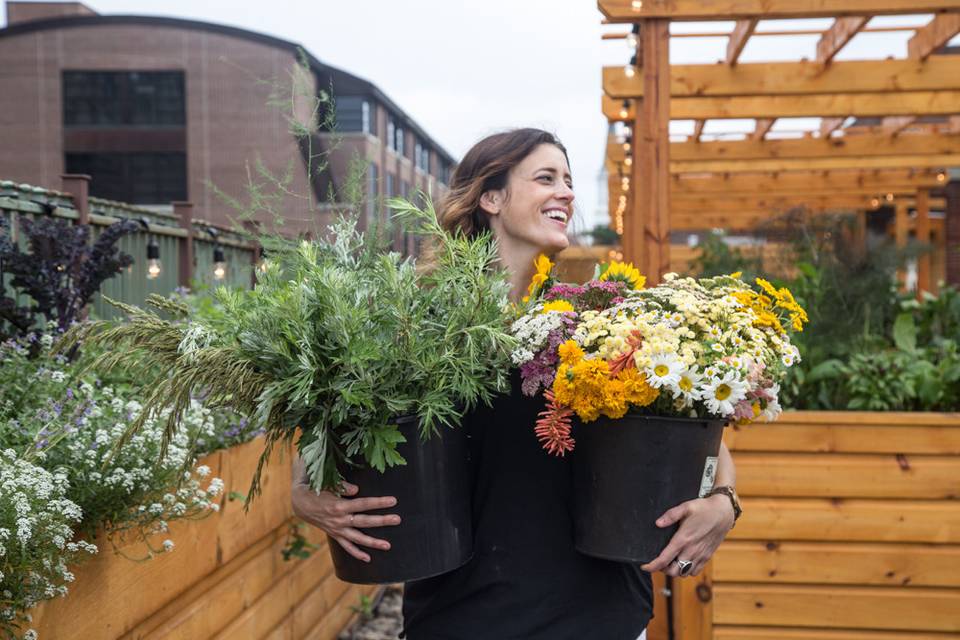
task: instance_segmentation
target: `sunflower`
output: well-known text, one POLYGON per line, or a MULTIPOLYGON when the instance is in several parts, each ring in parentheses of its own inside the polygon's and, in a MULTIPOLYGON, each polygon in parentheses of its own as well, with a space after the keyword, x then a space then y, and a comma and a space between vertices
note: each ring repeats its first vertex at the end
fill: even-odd
POLYGON ((553 300, 545 304, 541 310, 541 313, 556 312, 574 312, 575 310, 572 304, 565 300, 553 300))
POLYGON ((644 287, 646 279, 632 263, 626 263, 615 261, 611 261, 603 273, 599 277, 599 281, 618 281, 627 284, 631 289, 638 290, 644 287))

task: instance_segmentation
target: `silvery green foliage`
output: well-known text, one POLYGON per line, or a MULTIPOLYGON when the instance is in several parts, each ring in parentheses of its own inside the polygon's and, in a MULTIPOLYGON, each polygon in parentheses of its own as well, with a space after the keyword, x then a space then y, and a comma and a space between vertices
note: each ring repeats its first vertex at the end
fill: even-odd
MULTIPOLYGON (((265 429, 267 444, 248 496, 258 494, 260 473, 276 442, 296 440, 314 489, 338 489, 344 471, 351 465, 368 465, 380 470, 405 462, 396 447, 405 440, 392 419, 404 415, 417 415, 422 438, 457 425, 466 410, 507 388, 513 339, 508 333, 508 280, 496 265, 497 249, 489 236, 472 239, 451 236, 442 230, 431 205, 422 210, 402 199, 390 203, 402 223, 434 245, 430 269, 419 268, 413 260, 387 250, 377 234, 360 234, 353 215, 338 218, 325 241, 274 242, 269 261, 252 291, 221 288, 215 294, 220 307, 216 313, 199 314, 172 298, 149 297, 148 303, 166 315, 116 302, 129 318, 125 324, 91 323, 70 331, 61 349, 80 343, 108 346, 111 350, 97 359, 101 369, 135 367, 146 358, 163 373, 144 398, 145 416, 156 416, 172 408, 165 426, 167 440, 182 429, 178 422, 193 395, 203 393, 207 407, 228 407, 249 417, 253 427, 265 429)), ((142 427, 142 420, 131 425, 130 434, 142 427)))
POLYGON ((31 619, 26 611, 42 601, 67 594, 67 585, 75 578, 66 565, 85 555, 96 553, 97 547, 82 541, 74 542, 73 528, 82 518, 80 507, 67 498, 68 478, 64 470, 53 473, 22 457, 11 448, 0 451, 0 632, 5 637, 35 638, 35 631, 26 629, 31 619))

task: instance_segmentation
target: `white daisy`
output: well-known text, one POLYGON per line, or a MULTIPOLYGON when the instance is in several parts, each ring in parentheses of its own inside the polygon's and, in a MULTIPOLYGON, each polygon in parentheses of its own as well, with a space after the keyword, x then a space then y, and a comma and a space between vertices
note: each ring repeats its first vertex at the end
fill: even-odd
POLYGON ((681 372, 677 383, 672 388, 679 401, 682 401, 684 407, 692 406, 694 401, 701 399, 700 383, 703 377, 697 370, 695 366, 681 372))
POLYGON ((783 411, 779 401, 780 384, 775 384, 766 390, 769 395, 773 397, 773 399, 768 401, 766 406, 761 413, 759 417, 765 421, 770 422, 775 421, 783 411))
POLYGON ((786 353, 782 355, 781 360, 786 367, 790 367, 795 363, 795 359, 792 353, 786 353))
POLYGON ((722 378, 714 377, 710 378, 702 388, 702 398, 708 410, 712 413, 726 417, 734 414, 736 404, 745 398, 748 388, 746 382, 740 379, 736 371, 727 371, 722 378))
POLYGON ((655 388, 660 388, 666 386, 670 388, 675 388, 680 379, 680 375, 683 370, 683 365, 676 355, 665 353, 656 353, 650 357, 650 365, 644 368, 648 384, 655 388))

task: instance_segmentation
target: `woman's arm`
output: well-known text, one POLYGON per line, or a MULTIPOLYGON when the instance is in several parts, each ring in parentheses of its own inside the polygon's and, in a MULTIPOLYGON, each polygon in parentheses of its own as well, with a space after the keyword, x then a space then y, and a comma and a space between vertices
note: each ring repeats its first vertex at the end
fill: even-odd
MULTIPOLYGON (((673 560, 680 559, 694 562, 689 575, 698 575, 716 550, 734 524, 734 511, 730 498, 722 493, 708 497, 690 500, 668 510, 655 523, 662 528, 680 522, 679 528, 661 554, 654 560, 640 567, 648 572, 663 571, 666 575, 679 576, 679 565, 673 560)), ((732 457, 726 445, 721 442, 715 486, 735 486, 736 472, 732 457)))
MULTIPOLYGON (((309 485, 304 464, 298 455, 294 454, 292 469, 292 504, 295 515, 306 522, 323 530, 352 556, 364 562, 370 562, 370 556, 356 545, 385 550, 391 548, 387 541, 371 537, 357 529, 400 525, 400 516, 395 514, 379 515, 365 515, 364 511, 394 507, 397 501, 395 497, 344 498, 328 491, 314 492, 309 485)), ((355 485, 343 482, 343 496, 355 496, 360 489, 355 485)))

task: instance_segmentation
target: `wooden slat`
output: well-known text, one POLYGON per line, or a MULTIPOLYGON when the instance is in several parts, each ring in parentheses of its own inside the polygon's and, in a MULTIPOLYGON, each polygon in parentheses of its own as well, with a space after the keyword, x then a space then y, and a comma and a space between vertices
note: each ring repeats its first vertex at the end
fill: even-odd
POLYGON ((957 637, 953 634, 932 632, 905 632, 897 631, 857 630, 853 631, 829 629, 799 629, 783 627, 716 625, 714 629, 714 640, 946 640, 957 637))
MULTIPOLYGON (((822 64, 808 61, 789 62, 742 63, 732 67, 714 64, 672 65, 669 91, 674 98, 783 96, 876 93, 895 95, 918 91, 960 90, 960 79, 957 75, 960 62, 952 55, 934 55, 924 62, 914 59, 835 61, 825 70, 822 64)), ((603 87, 606 94, 615 99, 629 99, 643 97, 643 86, 639 73, 629 78, 621 65, 603 67, 603 87)))
POLYGON ((674 588, 672 605, 674 640, 701 640, 705 638, 712 638, 713 608, 713 599, 705 594, 711 594, 712 585, 710 563, 699 576, 673 580, 674 588))
MULTIPOLYGON (((896 115, 950 115, 960 111, 960 91, 917 91, 899 94, 895 100, 886 92, 795 96, 731 97, 676 98, 671 101, 670 118, 675 119, 728 119, 855 116, 866 117, 896 115)), ((633 120, 635 112, 633 105, 626 109, 624 117, 620 115, 621 102, 604 95, 602 106, 605 117, 612 122, 633 120)))
POLYGON ((756 172, 760 171, 777 172, 785 171, 844 170, 856 168, 879 169, 902 168, 908 167, 917 168, 934 168, 948 166, 960 166, 960 154, 939 154, 937 155, 916 155, 865 157, 827 157, 821 158, 701 161, 685 161, 671 162, 670 169, 673 173, 722 172, 756 172))
POLYGON ((714 589, 715 624, 836 627, 842 628, 960 632, 960 590, 875 587, 826 587, 763 585, 717 584, 714 589))
POLYGON ((952 413, 926 412, 872 412, 850 411, 787 411, 782 414, 778 422, 786 424, 870 425, 897 426, 938 426, 960 428, 960 412, 952 413))
POLYGON ((664 589, 666 585, 666 580, 663 572, 657 572, 651 575, 654 598, 653 619, 646 629, 647 635, 647 640, 669 640, 669 611, 667 605, 667 598, 664 594, 664 589))
POLYGON ((832 27, 823 34, 818 42, 816 61, 822 64, 830 63, 840 51, 858 32, 865 27, 870 18, 862 16, 849 16, 836 19, 832 27))
MULTIPOLYGON (((671 143, 671 160, 676 161, 742 160, 751 159, 782 159, 897 156, 951 154, 960 154, 960 137, 927 134, 903 135, 894 138, 881 134, 865 134, 818 139, 740 140, 734 141, 722 140, 697 143, 679 142, 671 143)), ((615 159, 623 153, 622 146, 613 145, 608 147, 608 153, 615 159)))
POLYGON ((749 18, 747 19, 738 20, 729 38, 728 43, 726 57, 726 65, 733 66, 737 64, 740 56, 749 39, 754 32, 759 21, 759 18, 749 18))
POLYGON ((795 172, 791 173, 744 175, 740 174, 704 176, 676 175, 672 178, 673 194, 701 193, 709 194, 745 192, 754 193, 769 193, 773 191, 792 193, 807 193, 825 190, 843 190, 848 191, 860 189, 875 193, 891 185, 894 190, 901 188, 912 190, 921 187, 934 187, 938 185, 935 171, 885 170, 875 172, 855 170, 843 172, 795 172))
POLYGON ((941 501, 787 498, 743 498, 744 514, 729 535, 729 539, 834 541, 943 543, 954 544, 960 543, 960 503, 941 501))
POLYGON ((706 122, 705 120, 697 120, 695 122, 693 135, 691 139, 695 142, 699 142, 702 136, 703 132, 706 122))
POLYGON ((960 32, 960 13, 948 13, 934 17, 930 23, 920 29, 916 33, 908 42, 908 55, 912 58, 924 60, 954 37, 960 32))
POLYGON ((952 499, 960 498, 960 456, 945 456, 844 454, 788 453, 760 453, 738 452, 735 458, 737 468, 738 490, 742 495, 778 497, 881 498, 952 499))
POLYGON ((897 117, 884 117, 881 124, 881 129, 884 134, 893 137, 899 135, 902 131, 916 122, 917 118, 913 116, 901 116, 897 117))
POLYGON ((598 0, 598 7, 609 22, 633 22, 645 18, 666 18, 679 21, 721 21, 754 17, 765 19, 813 18, 825 18, 842 16, 875 15, 918 14, 960 9, 960 0, 644 0, 637 5, 629 0, 598 0))
POLYGON ((809 424, 782 421, 770 424, 758 424, 725 430, 724 440, 732 451, 759 451, 924 454, 960 455, 960 428, 954 425, 915 425, 900 423, 892 420, 885 424, 853 424, 831 423, 809 424))
POLYGON ((931 587, 960 587, 960 547, 948 545, 841 543, 782 541, 776 542, 730 540, 723 543, 712 560, 714 582, 736 582, 863 585, 931 587))

